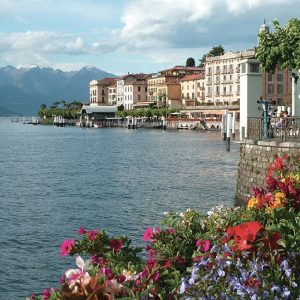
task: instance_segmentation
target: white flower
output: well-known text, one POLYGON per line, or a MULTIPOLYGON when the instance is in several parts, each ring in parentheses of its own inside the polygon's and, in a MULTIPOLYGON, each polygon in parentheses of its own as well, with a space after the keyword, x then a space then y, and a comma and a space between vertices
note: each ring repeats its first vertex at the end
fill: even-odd
POLYGON ((65 272, 66 280, 69 285, 70 289, 74 287, 76 283, 79 283, 83 285, 87 285, 89 282, 91 278, 87 270, 91 269, 93 267, 89 259, 85 263, 84 261, 80 256, 76 256, 76 264, 78 267, 78 269, 70 269, 65 272))
POLYGON ((132 271, 123 270, 122 274, 126 277, 125 281, 131 280, 135 280, 138 278, 138 274, 137 276, 136 274, 131 272, 132 271))

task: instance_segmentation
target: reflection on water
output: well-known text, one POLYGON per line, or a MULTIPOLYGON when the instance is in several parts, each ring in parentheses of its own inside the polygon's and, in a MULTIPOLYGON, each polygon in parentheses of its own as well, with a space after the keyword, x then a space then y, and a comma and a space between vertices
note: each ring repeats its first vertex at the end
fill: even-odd
POLYGON ((233 205, 237 165, 239 150, 237 143, 232 145, 230 154, 226 150, 219 132, 169 131, 139 129, 131 130, 115 128, 107 129, 83 129, 71 127, 59 128, 48 126, 35 126, 6 122, 0 121, 0 163, 1 167, 0 182, 0 219, 1 233, 0 238, 1 250, 0 263, 2 267, 0 278, 3 299, 22 299, 31 292, 40 292, 45 288, 58 285, 57 281, 65 269, 74 266, 73 259, 59 257, 59 245, 66 238, 75 237, 78 226, 107 229, 111 234, 126 234, 133 238, 135 244, 142 245, 141 236, 147 226, 158 225, 165 211, 181 211, 191 208, 205 211, 218 204, 233 205))

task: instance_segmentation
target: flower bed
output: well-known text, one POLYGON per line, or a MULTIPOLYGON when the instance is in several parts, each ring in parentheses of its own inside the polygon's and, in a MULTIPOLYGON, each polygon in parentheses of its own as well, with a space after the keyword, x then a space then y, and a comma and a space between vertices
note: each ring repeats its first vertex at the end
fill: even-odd
POLYGON ((43 299, 59 300, 141 299, 292 299, 300 299, 300 216, 300 158, 278 157, 270 167, 266 180, 267 188, 254 188, 252 197, 247 200, 245 207, 230 208, 223 206, 216 207, 204 215, 190 209, 183 213, 167 213, 160 228, 147 228, 142 239, 146 242, 147 260, 141 259, 141 249, 131 246, 131 241, 126 237, 112 237, 104 231, 79 228, 78 232, 79 238, 64 241, 61 246, 61 255, 76 256, 77 269, 68 269, 61 279, 61 287, 57 290, 51 288, 39 296, 30 296, 29 300, 38 300, 43 299), (87 257, 86 261, 81 257, 87 257))

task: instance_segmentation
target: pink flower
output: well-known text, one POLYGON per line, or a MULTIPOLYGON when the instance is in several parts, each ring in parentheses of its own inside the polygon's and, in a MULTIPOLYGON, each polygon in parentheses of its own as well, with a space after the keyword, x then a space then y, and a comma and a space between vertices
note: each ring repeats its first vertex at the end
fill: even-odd
POLYGON ((161 232, 160 228, 158 227, 156 227, 155 232, 155 233, 159 235, 161 232))
POLYGON ((63 240, 65 241, 61 244, 60 248, 61 256, 65 256, 69 254, 70 252, 74 247, 75 243, 74 239, 70 240, 63 240))
POLYGON ((118 239, 114 239, 110 241, 110 247, 116 252, 120 252, 121 248, 122 248, 123 244, 122 240, 118 239))
POLYGON ((150 241, 153 235, 153 229, 150 227, 149 227, 145 230, 144 234, 143 239, 145 241, 150 241))
POLYGON ((114 276, 112 270, 110 268, 106 268, 104 267, 100 269, 99 270, 99 274, 103 274, 107 277, 106 278, 110 280, 113 279, 114 276))
POLYGON ((87 236, 90 241, 92 241, 96 239, 99 233, 99 230, 91 230, 87 232, 87 236))
POLYGON ((196 247, 200 247, 200 251, 203 252, 205 252, 209 250, 210 246, 210 241, 208 240, 197 240, 196 243, 196 247))
POLYGON ((79 227, 78 232, 77 230, 78 235, 82 235, 85 234, 86 231, 85 230, 83 227, 79 227))
POLYGON ((51 291, 46 289, 43 291, 42 299, 45 300, 49 299, 51 296, 51 291))
POLYGON ((157 271, 151 276, 154 283, 156 283, 158 281, 159 277, 159 272, 157 271))

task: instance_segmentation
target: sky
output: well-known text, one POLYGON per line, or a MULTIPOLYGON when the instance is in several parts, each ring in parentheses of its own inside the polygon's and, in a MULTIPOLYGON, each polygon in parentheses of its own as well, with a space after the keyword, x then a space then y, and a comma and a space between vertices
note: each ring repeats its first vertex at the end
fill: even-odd
POLYGON ((0 0, 0 66, 12 65, 18 67, 36 65, 61 69, 66 71, 77 70, 85 66, 93 66, 105 71, 118 75, 129 73, 153 73, 177 65, 185 65, 186 58, 193 57, 198 65, 200 59, 214 46, 222 45, 226 51, 239 51, 253 48, 257 42, 257 33, 261 24, 265 21, 272 28, 272 20, 277 19, 282 26, 291 18, 300 18, 300 0, 0 0))

